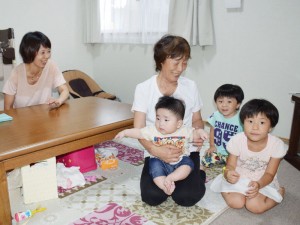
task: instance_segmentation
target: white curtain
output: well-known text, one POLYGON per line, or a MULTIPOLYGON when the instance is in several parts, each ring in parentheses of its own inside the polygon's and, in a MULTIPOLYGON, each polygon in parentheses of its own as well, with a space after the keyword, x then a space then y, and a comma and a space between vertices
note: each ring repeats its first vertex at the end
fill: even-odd
POLYGON ((83 25, 84 31, 84 42, 87 43, 95 43, 100 42, 100 23, 99 25, 100 19, 100 15, 98 10, 99 6, 99 0, 84 0, 84 21, 83 25))
POLYGON ((167 33, 168 25, 169 0, 85 0, 85 8, 84 39, 86 43, 123 43, 146 44, 153 44, 162 36, 167 33))
POLYGON ((198 45, 202 46, 209 45, 213 45, 213 26, 211 12, 211 0, 170 0, 169 20, 169 24, 168 33, 176 35, 182 36, 188 40, 191 45, 198 45))

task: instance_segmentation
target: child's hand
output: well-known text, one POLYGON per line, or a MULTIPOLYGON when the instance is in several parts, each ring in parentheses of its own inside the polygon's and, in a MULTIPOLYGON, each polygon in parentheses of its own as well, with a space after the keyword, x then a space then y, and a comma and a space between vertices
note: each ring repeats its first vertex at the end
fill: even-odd
POLYGON ((228 182, 233 184, 237 183, 238 179, 239 181, 240 176, 236 171, 232 170, 228 170, 226 176, 227 183, 228 182))
POLYGON ((216 151, 216 147, 214 146, 210 147, 205 153, 206 156, 207 154, 209 157, 212 153, 216 151))
POLYGON ((124 137, 125 135, 125 131, 122 131, 118 133, 115 137, 115 139, 120 139, 124 137))
POLYGON ((260 186, 260 184, 256 181, 250 181, 248 185, 249 188, 247 192, 246 193, 246 197, 248 197, 250 199, 256 197, 259 192, 260 186))

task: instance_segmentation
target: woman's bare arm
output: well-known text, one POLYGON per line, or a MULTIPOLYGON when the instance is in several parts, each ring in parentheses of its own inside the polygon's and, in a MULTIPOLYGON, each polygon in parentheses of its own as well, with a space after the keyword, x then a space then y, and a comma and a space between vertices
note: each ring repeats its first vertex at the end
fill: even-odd
POLYGON ((200 109, 199 111, 193 113, 192 120, 192 126, 197 129, 197 128, 201 128, 204 129, 204 123, 202 119, 201 113, 200 109))
POLYGON ((15 95, 12 95, 4 94, 4 110, 8 110, 13 108, 14 101, 15 99, 15 95))
MULTIPOLYGON (((203 129, 204 127, 204 122, 203 122, 200 110, 198 111, 193 113, 192 120, 192 126, 196 129, 200 128, 203 129)), ((193 141, 193 145, 197 146, 199 150, 202 146, 204 141, 202 140, 204 139, 198 138, 193 141)))

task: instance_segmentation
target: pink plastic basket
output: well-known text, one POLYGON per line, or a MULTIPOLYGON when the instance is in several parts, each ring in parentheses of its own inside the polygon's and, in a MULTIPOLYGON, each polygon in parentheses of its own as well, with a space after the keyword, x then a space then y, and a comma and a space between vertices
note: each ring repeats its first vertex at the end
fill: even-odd
POLYGON ((66 167, 69 167, 76 166, 80 167, 80 172, 82 172, 82 173, 97 169, 97 165, 96 163, 94 146, 90 146, 85 148, 77 150, 73 152, 58 156, 57 157, 57 162, 63 163, 66 167))

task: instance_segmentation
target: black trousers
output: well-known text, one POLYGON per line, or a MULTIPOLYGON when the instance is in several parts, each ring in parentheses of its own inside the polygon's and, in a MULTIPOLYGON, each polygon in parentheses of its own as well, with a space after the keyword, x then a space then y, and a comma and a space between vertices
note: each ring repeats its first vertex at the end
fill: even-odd
MULTIPOLYGON (((188 177, 183 180, 175 182, 176 187, 174 191, 171 196, 174 201, 179 205, 184 206, 194 206, 197 202, 201 200, 204 195, 206 190, 205 183, 206 176, 205 172, 199 169, 200 165, 199 152, 192 152, 190 156, 194 163, 195 169, 190 173, 188 177)), ((152 178, 149 174, 149 157, 146 157, 145 160, 140 182, 141 194, 142 201, 152 206, 156 206, 160 204, 166 200, 169 196, 162 190, 154 183, 152 178)))

